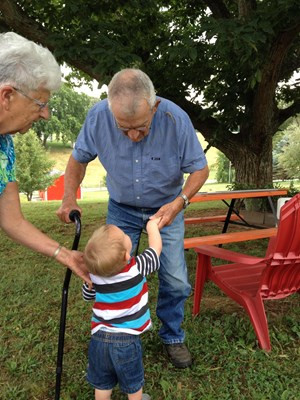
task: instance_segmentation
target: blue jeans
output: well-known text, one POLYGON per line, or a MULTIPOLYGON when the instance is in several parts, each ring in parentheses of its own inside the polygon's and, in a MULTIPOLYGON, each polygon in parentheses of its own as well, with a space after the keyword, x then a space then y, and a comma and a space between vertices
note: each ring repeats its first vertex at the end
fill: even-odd
MULTIPOLYGON (((183 212, 180 212, 176 217, 170 226, 165 226, 161 231, 163 246, 162 252, 160 258, 161 265, 159 271, 159 289, 156 313, 162 324, 159 334, 164 344, 182 343, 184 340, 184 332, 181 326, 184 316, 184 304, 191 291, 191 287, 188 281, 187 270, 184 255, 184 225, 183 212)), ((107 223, 116 225, 129 235, 132 241, 134 251, 138 243, 141 232, 150 216, 157 212, 158 208, 140 208, 124 205, 116 202, 110 198, 108 208, 107 223)))
POLYGON ((116 333, 106 332, 99 330, 91 338, 89 348, 89 363, 87 373, 87 380, 95 389, 104 390, 110 390, 119 383, 120 388, 123 392, 128 394, 135 393, 141 389, 144 384, 144 371, 142 357, 142 349, 139 335, 131 335, 124 333, 116 333))

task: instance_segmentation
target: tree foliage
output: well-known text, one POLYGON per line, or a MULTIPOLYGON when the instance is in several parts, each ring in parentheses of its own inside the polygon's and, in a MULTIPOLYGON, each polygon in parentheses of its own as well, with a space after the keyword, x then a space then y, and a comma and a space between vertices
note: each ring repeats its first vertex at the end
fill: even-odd
POLYGON ((295 120, 287 129, 284 136, 281 141, 282 145, 281 150, 278 156, 278 163, 280 168, 285 171, 288 178, 295 179, 300 179, 300 126, 299 121, 295 120))
POLYGON ((33 128, 45 146, 48 138, 55 135, 56 140, 66 143, 75 141, 89 109, 96 101, 96 100, 84 94, 80 94, 76 92, 66 84, 62 86, 59 92, 53 94, 50 100, 49 105, 52 114, 49 121, 41 120, 34 124, 33 128))
POLYGON ((24 135, 18 135, 14 138, 14 142, 16 155, 16 175, 20 191, 26 194, 28 201, 31 201, 34 190, 40 190, 44 189, 53 183, 57 175, 49 175, 55 163, 54 161, 49 159, 47 153, 41 144, 34 131, 30 130, 24 135))
POLYGON ((234 182, 235 178, 234 179, 235 173, 234 168, 232 168, 230 161, 223 153, 219 152, 217 156, 217 158, 216 162, 214 166, 216 169, 216 179, 218 183, 227 183, 232 184, 230 183, 234 182))
POLYGON ((285 135, 281 137, 281 138, 275 145, 273 149, 273 178, 275 179, 284 180, 289 178, 288 174, 282 163, 281 161, 280 163, 280 156, 282 153, 284 148, 288 143, 288 139, 285 135))
POLYGON ((188 112, 196 128, 202 133, 209 145, 217 147, 235 166, 237 183, 261 187, 272 183, 272 137, 286 120, 300 111, 299 81, 293 86, 286 83, 300 66, 299 38, 300 24, 299 1, 295 0, 216 0, 189 0, 159 0, 103 1, 91 0, 53 0, 46 2, 35 0, 2 0, 0 4, 0 29, 15 31, 50 48, 59 60, 67 62, 73 69, 73 76, 98 79, 100 85, 107 83, 113 74, 123 67, 134 66, 144 69, 153 80, 158 94, 174 101, 188 112), (283 109, 278 105, 283 101, 291 105, 283 109))

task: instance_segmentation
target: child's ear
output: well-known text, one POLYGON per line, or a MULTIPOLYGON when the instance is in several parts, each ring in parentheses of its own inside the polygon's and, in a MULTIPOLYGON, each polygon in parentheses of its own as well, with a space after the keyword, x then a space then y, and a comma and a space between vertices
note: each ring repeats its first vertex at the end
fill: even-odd
POLYGON ((129 261, 131 257, 129 253, 126 251, 125 254, 125 261, 128 262, 129 261))

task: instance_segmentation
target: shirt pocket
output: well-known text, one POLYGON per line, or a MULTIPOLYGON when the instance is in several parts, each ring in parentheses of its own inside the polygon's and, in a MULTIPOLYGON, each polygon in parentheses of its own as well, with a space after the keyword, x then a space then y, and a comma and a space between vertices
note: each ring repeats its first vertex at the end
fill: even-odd
POLYGON ((151 180, 158 182, 169 181, 174 179, 181 175, 180 168, 180 163, 177 155, 169 157, 163 157, 151 156, 149 157, 148 164, 149 176, 151 180))

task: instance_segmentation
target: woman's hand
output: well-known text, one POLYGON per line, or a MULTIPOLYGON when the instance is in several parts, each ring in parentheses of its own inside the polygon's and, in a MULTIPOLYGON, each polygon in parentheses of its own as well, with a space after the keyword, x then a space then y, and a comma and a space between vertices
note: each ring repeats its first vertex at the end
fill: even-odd
POLYGON ((83 257, 83 253, 78 251, 72 250, 72 251, 67 249, 63 247, 61 251, 59 253, 56 258, 57 261, 71 269, 71 270, 85 282, 86 282, 90 285, 92 285, 88 270, 85 264, 83 257))

